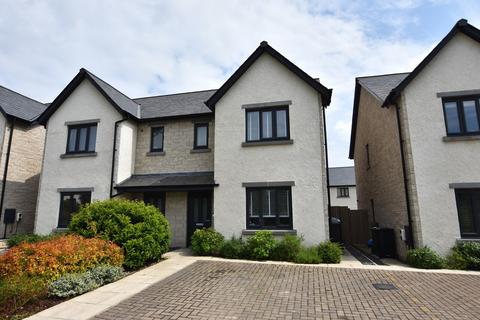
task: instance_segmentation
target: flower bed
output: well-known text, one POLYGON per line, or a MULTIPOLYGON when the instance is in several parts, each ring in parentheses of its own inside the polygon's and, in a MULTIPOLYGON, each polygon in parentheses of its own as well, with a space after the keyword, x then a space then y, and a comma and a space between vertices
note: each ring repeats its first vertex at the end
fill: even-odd
POLYGON ((234 237, 229 240, 225 240, 221 234, 212 229, 197 229, 192 236, 192 250, 195 255, 206 255, 217 256, 234 259, 268 260, 285 261, 308 264, 329 263, 340 263, 343 250, 339 244, 330 242, 324 242, 314 246, 306 246, 302 245, 302 238, 297 236, 289 235, 284 236, 281 240, 276 240, 271 231, 259 231, 245 241, 234 237))
POLYGON ((22 242, 7 251, 4 255, 0 256, 0 319, 6 319, 15 316, 32 314, 64 300, 56 297, 66 297, 82 293, 118 278, 122 274, 121 267, 124 260, 122 249, 112 242, 96 238, 89 239, 76 235, 61 235, 53 237, 48 240, 32 243, 22 242), (58 286, 51 286, 65 277, 79 277, 85 273, 89 274, 91 286, 86 287, 86 291, 81 291, 76 288, 74 294, 67 295, 55 294, 62 291, 58 286))

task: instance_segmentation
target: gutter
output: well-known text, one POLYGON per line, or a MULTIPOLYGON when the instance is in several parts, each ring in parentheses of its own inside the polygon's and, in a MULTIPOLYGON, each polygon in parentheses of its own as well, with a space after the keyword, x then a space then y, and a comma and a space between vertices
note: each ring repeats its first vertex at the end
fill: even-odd
POLYGON ((397 103, 394 104, 396 110, 397 124, 399 140, 401 156, 402 168, 403 174, 404 180, 403 178, 405 196, 407 208, 407 215, 409 227, 408 232, 408 237, 407 246, 411 249, 415 249, 415 242, 413 236, 413 225, 412 220, 411 205, 410 207, 411 202, 408 190, 408 179, 407 175, 406 162, 404 152, 404 141, 401 128, 401 124, 399 107, 397 103))
MULTIPOLYGON (((2 190, 0 198, 0 217, 1 217, 3 210, 5 194, 6 185, 8 172, 9 163, 11 150, 12 140, 13 136, 14 124, 15 120, 13 119, 11 120, 10 129, 8 143, 6 157, 2 183, 2 190)), ((3 238, 7 237, 6 236, 6 224, 5 226, 5 230, 3 238)))
POLYGON ((111 170, 110 189, 110 198, 114 197, 113 193, 114 175, 115 163, 115 159, 117 148, 116 149, 117 137, 118 125, 122 122, 128 120, 128 117, 124 117, 124 118, 115 122, 114 127, 114 135, 112 151, 112 161, 111 170))
POLYGON ((324 135, 324 139, 326 166, 326 171, 327 189, 326 187, 327 195, 327 204, 328 218, 329 234, 329 238, 330 240, 331 219, 331 206, 330 185, 329 169, 328 154, 327 133, 326 122, 325 107, 322 106, 323 117, 324 135))

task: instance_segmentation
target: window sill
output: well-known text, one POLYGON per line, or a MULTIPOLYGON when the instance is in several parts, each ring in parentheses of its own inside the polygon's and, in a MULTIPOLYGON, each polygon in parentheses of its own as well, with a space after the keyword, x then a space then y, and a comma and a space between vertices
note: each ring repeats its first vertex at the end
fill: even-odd
POLYGON ((468 238, 457 238, 456 241, 457 243, 468 242, 480 242, 480 238, 470 237, 468 238))
POLYGON ((243 229, 242 231, 242 235, 253 235, 257 232, 262 231, 271 231, 274 236, 291 235, 297 235, 297 231, 296 229, 288 230, 278 230, 260 229, 243 229))
POLYGON ((148 152, 147 151, 146 156, 164 156, 166 154, 165 151, 154 151, 152 152, 148 152))
POLYGON ((65 158, 74 158, 89 157, 93 157, 97 156, 97 152, 91 152, 87 153, 80 153, 62 154, 61 153, 60 158, 64 159, 65 158))
POLYGON ((277 145, 282 145, 293 144, 294 140, 290 139, 288 140, 270 140, 264 141, 246 142, 242 142, 242 147, 251 147, 258 146, 277 145))
POLYGON ((462 136, 445 136, 441 139, 445 142, 460 141, 469 141, 480 140, 480 135, 466 135, 462 136))
POLYGON ((207 153, 211 152, 211 149, 209 148, 200 148, 198 149, 191 149, 190 152, 191 154, 198 153, 207 153))

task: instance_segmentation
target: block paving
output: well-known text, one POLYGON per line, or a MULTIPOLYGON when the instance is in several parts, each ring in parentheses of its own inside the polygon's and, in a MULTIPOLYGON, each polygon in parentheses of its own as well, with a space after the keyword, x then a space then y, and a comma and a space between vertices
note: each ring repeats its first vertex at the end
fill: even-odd
POLYGON ((343 268, 279 264, 243 263, 216 261, 198 261, 193 264, 102 313, 94 318, 99 320, 130 319, 152 320, 157 319, 413 319, 479 319, 480 315, 480 276, 473 274, 450 274, 343 268), (379 288, 388 288, 392 285, 397 289, 391 290, 379 290, 374 288, 373 284, 388 284, 379 288))

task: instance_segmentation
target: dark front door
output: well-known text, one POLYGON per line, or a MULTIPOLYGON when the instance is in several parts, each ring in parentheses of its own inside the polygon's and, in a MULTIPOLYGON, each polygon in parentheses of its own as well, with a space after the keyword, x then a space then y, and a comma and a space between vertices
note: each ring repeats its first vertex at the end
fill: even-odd
POLYGON ((188 196, 187 233, 187 240, 189 246, 190 244, 190 240, 193 233, 196 229, 207 228, 212 226, 212 191, 196 191, 194 192, 189 192, 188 196))
POLYGON ((155 193, 145 193, 144 196, 144 201, 146 204, 150 204, 158 208, 158 209, 161 213, 165 215, 165 193, 163 192, 159 192, 155 193))

